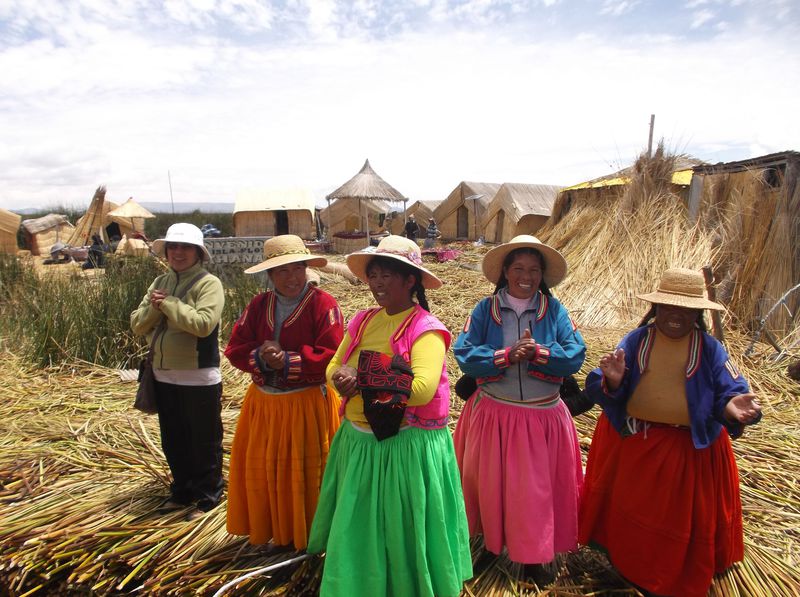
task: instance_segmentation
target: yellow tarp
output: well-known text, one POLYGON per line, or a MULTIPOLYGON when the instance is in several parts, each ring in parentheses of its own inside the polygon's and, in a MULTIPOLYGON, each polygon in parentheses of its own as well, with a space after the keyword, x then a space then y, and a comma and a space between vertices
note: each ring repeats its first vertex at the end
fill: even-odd
MULTIPOLYGON (((628 184, 630 181, 629 177, 622 176, 600 180, 586 182, 562 189, 565 191, 592 188, 597 188, 615 186, 628 184)), ((692 177, 693 169, 686 169, 674 172, 672 176, 672 184, 683 186, 689 186, 692 177)))

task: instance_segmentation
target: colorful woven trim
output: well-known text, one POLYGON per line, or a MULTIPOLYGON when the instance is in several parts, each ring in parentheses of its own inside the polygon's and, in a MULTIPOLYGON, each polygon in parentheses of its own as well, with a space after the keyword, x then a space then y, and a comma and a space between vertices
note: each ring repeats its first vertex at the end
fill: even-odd
POLYGON ((502 321, 500 307, 500 300, 498 295, 494 295, 491 297, 490 314, 495 323, 502 326, 502 321))
POLYGON ((405 413, 406 422, 412 426, 425 429, 439 429, 447 426, 449 419, 449 415, 446 415, 438 419, 433 419, 421 418, 412 413, 407 410, 405 413))
POLYGON ((540 321, 544 318, 549 306, 549 296, 545 295, 539 290, 539 307, 537 312, 536 321, 540 321))
POLYGON ((494 365, 498 368, 506 368, 510 365, 509 358, 510 348, 502 348, 495 351, 493 355, 493 361, 494 365))
POLYGON ((265 307, 266 309, 266 322, 268 330, 270 334, 274 331, 275 323, 275 313, 276 297, 274 292, 267 292, 267 298, 265 307))
POLYGON ((740 376, 740 372, 729 358, 725 363, 725 367, 728 372, 734 380, 738 379, 740 376))
POLYGON ((646 370, 654 343, 655 335, 655 327, 650 327, 645 334, 640 343, 638 353, 637 359, 640 372, 644 372, 646 370))
POLYGON ((286 351, 287 365, 286 381, 299 381, 302 371, 302 358, 300 354, 296 352, 286 351))
POLYGON ((314 291, 313 287, 309 287, 309 288, 305 295, 283 324, 282 327, 287 327, 293 324, 301 314, 303 310, 308 304, 312 299, 315 291, 314 291))
POLYGON ((404 335, 411 322, 415 319, 418 314, 418 309, 413 309, 412 311, 398 327, 394 333, 392 337, 392 342, 397 344, 404 335))
POLYGON ((689 379, 699 370, 701 359, 702 336, 700 330, 694 330, 693 329, 689 347, 689 356, 687 361, 686 374, 687 379, 689 379))
POLYGON ((251 372, 256 373, 261 373, 256 356, 259 349, 257 348, 250 352, 248 359, 248 363, 250 367, 251 372))
POLYGON ((401 251, 397 250, 377 249, 374 254, 390 254, 399 256, 403 257, 407 259, 416 265, 421 267, 423 262, 420 254, 416 252, 412 251, 401 251))
POLYGON ((530 360, 537 365, 545 365, 549 362, 550 354, 550 350, 545 346, 536 343, 536 350, 533 359, 530 360))
POLYGON ((471 315, 468 315, 463 329, 464 333, 466 333, 469 331, 471 323, 471 315))

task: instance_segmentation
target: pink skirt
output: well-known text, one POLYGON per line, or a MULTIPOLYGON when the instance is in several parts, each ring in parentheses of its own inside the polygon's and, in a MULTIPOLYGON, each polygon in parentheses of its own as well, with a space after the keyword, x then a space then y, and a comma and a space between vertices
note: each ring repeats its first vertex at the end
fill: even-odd
POLYGON ((575 427, 565 404, 561 401, 551 408, 531 408, 498 401, 488 397, 479 389, 467 403, 459 419, 454 436, 458 464, 462 475, 462 483, 470 535, 483 534, 486 549, 499 555, 505 545, 512 561, 530 564, 551 562, 555 554, 577 549, 579 498, 583 480, 580 451, 575 427))

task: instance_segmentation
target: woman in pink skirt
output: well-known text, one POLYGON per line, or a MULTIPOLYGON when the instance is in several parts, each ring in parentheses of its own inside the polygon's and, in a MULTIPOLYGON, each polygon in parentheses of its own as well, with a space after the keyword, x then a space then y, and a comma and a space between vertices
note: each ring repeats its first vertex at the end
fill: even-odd
POLYGON ((577 434, 571 416, 558 391, 563 378, 578 371, 585 358, 585 343, 566 310, 548 290, 563 280, 568 269, 562 254, 530 235, 520 235, 486 253, 482 265, 483 274, 497 286, 492 296, 482 299, 473 311, 453 349, 462 372, 477 379, 478 387, 466 403, 454 436, 471 536, 482 534, 486 551, 475 564, 477 574, 507 547, 509 559, 524 565, 524 575, 541 586, 553 580, 552 570, 547 567, 557 553, 571 551, 577 547, 579 497, 583 478, 577 434))

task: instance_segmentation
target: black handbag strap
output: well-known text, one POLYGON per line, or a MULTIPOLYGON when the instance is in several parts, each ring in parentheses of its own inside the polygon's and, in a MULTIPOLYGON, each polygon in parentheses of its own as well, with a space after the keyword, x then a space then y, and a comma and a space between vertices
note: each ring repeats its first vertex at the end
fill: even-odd
MULTIPOLYGON (((166 327, 166 319, 163 315, 153 335, 153 338, 151 342, 147 358, 152 361, 155 343, 158 338, 164 331, 166 327)), ((206 271, 200 271, 188 284, 180 293, 175 295, 177 299, 182 299, 193 286, 197 282, 209 273, 206 271)))

